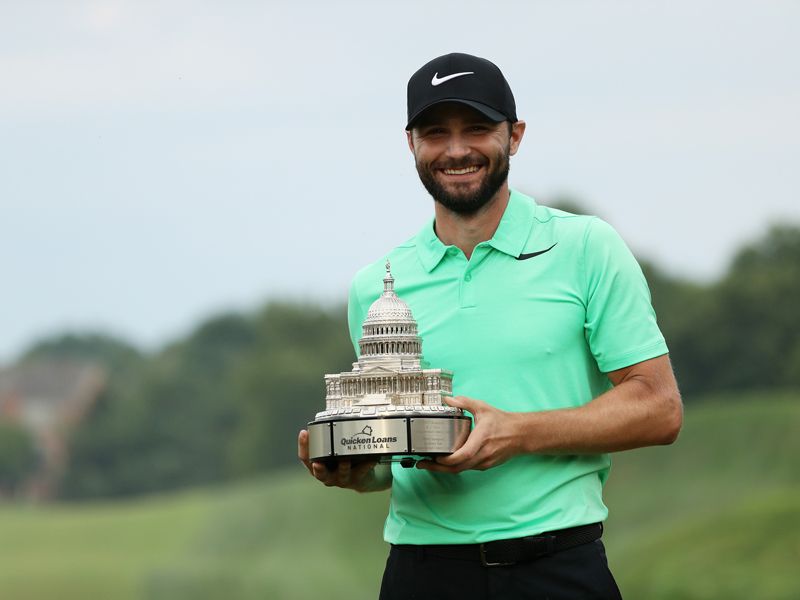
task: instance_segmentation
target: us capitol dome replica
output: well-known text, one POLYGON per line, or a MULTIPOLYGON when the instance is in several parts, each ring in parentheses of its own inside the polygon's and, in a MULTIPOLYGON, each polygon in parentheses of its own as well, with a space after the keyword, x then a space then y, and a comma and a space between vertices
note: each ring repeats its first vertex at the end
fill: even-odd
POLYGON ((359 341, 360 355, 351 372, 326 375, 326 410, 315 415, 317 420, 343 415, 382 415, 401 410, 411 410, 426 413, 436 411, 457 413, 458 409, 444 405, 443 397, 452 395, 452 372, 442 369, 425 369, 421 351, 422 341, 418 334, 418 326, 408 305, 394 293, 394 281, 387 261, 383 293, 370 307, 362 327, 363 335, 359 341))
POLYGON ((470 420, 457 408, 445 405, 443 399, 452 395, 452 372, 438 368, 428 368, 422 356, 422 341, 418 333, 418 326, 409 307, 394 291, 394 280, 387 260, 383 294, 370 306, 362 328, 362 336, 359 342, 360 356, 350 372, 325 375, 326 393, 326 406, 309 425, 310 456, 365 455, 426 452, 436 454, 450 453, 463 442, 469 431, 470 420))

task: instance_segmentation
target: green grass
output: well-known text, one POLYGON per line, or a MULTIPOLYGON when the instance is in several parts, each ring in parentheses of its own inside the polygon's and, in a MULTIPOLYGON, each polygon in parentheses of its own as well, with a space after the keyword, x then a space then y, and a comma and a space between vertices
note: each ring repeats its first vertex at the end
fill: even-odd
POLYGON ((150 576, 149 598, 171 600, 178 598, 220 598, 224 589, 226 598, 260 598, 305 599, 315 597, 325 590, 325 598, 373 599, 377 597, 377 590, 387 550, 380 534, 388 502, 387 493, 365 495, 321 486, 304 472, 279 475, 268 482, 239 489, 237 494, 229 498, 194 535, 191 544, 192 549, 179 560, 165 566, 150 576), (187 590, 186 582, 193 582, 187 590))
MULTIPOLYGON (((363 495, 319 486, 298 467, 243 484, 126 502, 31 507, 9 504, 0 508, 0 598, 17 600, 106 598, 110 599, 179 600, 273 598, 296 600, 314 598, 362 600, 375 599, 386 552, 380 533, 388 499, 386 493, 363 495)), ((616 456, 606 495, 611 512, 605 538, 612 567, 627 598, 652 600, 785 599, 800 597, 800 578, 795 573, 800 551, 800 394, 773 394, 717 398, 687 410, 683 433, 674 447, 642 449, 616 456)))
POLYGON ((723 507, 712 517, 690 518, 661 535, 639 541, 619 557, 625 566, 626 576, 623 583, 627 597, 657 600, 694 600, 731 598, 796 600, 800 595, 800 521, 798 514, 800 503, 800 486, 775 492, 756 494, 731 507, 723 507))
POLYGON ((800 598, 800 576, 796 574, 800 559, 800 393, 764 393, 745 396, 719 396, 687 410, 681 435, 674 446, 642 449, 614 456, 614 465, 605 495, 610 511, 605 540, 611 565, 626 597, 658 600, 759 598, 764 599, 800 598))
POLYGON ((111 598, 125 599, 142 598, 142 576, 169 558, 185 553, 187 539, 202 521, 207 519, 210 504, 205 494, 191 493, 131 503, 36 507, 5 505, 0 511, 0 598, 17 600, 111 598))
POLYGON ((630 536, 637 538, 679 525, 688 515, 697 518, 714 516, 722 507, 734 506, 747 497, 800 483, 800 394, 755 394, 742 397, 718 397, 686 411, 682 433, 673 446, 645 448, 615 455, 610 479, 605 490, 605 497, 611 515, 607 526, 613 543, 627 544, 630 536))
POLYGON ((313 597, 324 587, 332 589, 329 598, 374 599, 387 548, 379 537, 389 498, 386 493, 361 496, 351 492, 320 486, 299 468, 245 484, 134 501, 33 507, 9 505, 0 507, 0 598, 5 600, 74 599, 219 599, 258 598, 305 599, 313 597))

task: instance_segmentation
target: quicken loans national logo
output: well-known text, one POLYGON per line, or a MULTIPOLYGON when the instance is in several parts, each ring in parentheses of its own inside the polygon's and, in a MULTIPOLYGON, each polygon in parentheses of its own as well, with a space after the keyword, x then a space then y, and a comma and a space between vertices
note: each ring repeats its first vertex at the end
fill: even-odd
POLYGON ((372 427, 368 425, 359 432, 348 438, 342 437, 339 443, 349 451, 372 450, 376 450, 389 449, 389 444, 397 442, 397 437, 393 436, 381 437, 374 437, 372 427))

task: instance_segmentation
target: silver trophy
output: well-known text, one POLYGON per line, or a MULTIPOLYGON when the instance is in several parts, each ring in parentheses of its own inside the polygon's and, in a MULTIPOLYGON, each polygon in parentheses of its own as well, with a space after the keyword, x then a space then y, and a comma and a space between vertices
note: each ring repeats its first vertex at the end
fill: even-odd
POLYGON ((314 420, 308 424, 310 460, 335 463, 340 457, 352 460, 377 458, 383 462, 398 460, 405 466, 412 466, 418 457, 429 457, 450 454, 464 444, 470 430, 471 421, 460 409, 444 404, 443 397, 452 396, 452 372, 442 369, 429 369, 423 358, 417 323, 408 306, 394 291, 394 280, 387 260, 383 294, 371 305, 362 327, 362 336, 359 341, 360 357, 353 365, 352 371, 325 375, 326 391, 326 410, 317 413, 314 420))

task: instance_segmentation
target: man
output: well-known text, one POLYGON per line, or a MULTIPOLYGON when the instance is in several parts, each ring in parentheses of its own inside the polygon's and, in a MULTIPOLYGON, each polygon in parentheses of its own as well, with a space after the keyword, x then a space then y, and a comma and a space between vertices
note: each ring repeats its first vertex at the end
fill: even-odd
MULTIPOLYGON (((517 153, 525 132, 525 122, 517 119, 513 93, 499 69, 487 60, 464 54, 451 54, 431 60, 409 79, 407 139, 420 179, 434 200, 435 217, 421 232, 389 254, 399 296, 409 304, 419 324, 425 357, 432 365, 454 371, 454 397, 448 402, 473 414, 474 427, 465 445, 449 456, 420 462, 415 469, 343 462, 334 470, 308 461, 307 432, 299 434, 299 456, 311 473, 324 484, 365 491, 391 488, 391 506, 383 535, 392 546, 382 584, 381 599, 618 598, 620 593, 608 569, 600 536, 607 511, 600 494, 610 468, 609 452, 675 441, 682 423, 681 400, 641 271, 619 236, 601 220, 546 208, 508 187, 509 157, 517 153)), ((349 311, 351 335, 356 345, 367 308, 380 294, 383 257, 357 274, 351 289, 349 311)))

